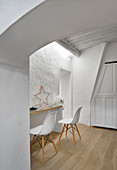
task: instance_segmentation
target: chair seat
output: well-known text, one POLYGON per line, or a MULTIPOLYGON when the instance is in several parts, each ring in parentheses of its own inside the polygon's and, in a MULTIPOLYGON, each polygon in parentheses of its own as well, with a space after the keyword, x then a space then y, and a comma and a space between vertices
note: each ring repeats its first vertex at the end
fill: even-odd
POLYGON ((41 130, 43 125, 40 125, 34 128, 30 129, 30 134, 37 135, 39 134, 41 130))
POLYGON ((65 124, 71 124, 71 123, 73 119, 74 118, 66 118, 59 120, 58 123, 65 124))

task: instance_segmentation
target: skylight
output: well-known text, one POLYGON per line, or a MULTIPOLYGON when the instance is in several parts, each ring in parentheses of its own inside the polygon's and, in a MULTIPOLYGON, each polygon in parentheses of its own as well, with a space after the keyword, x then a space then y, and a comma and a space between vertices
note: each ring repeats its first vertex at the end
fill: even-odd
POLYGON ((60 45, 56 42, 53 42, 48 45, 49 46, 54 47, 52 48, 56 51, 62 56, 66 58, 74 54, 72 54, 72 53, 60 45))

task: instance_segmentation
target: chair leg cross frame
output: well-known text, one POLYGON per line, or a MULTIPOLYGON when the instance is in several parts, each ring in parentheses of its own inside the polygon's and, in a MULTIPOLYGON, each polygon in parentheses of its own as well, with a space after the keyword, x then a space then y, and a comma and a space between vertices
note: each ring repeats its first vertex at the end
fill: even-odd
MULTIPOLYGON (((41 142, 39 142, 43 139, 39 136, 36 136, 35 134, 35 138, 32 142, 32 145, 36 144, 38 142, 41 147, 42 147, 41 142)), ((32 146, 31 147, 32 149, 32 146)))
MULTIPOLYGON (((63 131, 63 134, 65 132, 69 130, 69 132, 73 135, 73 131, 72 133, 69 129, 70 129, 72 128, 72 124, 71 127, 68 128, 68 123, 66 126, 65 124, 66 130, 63 131)), ((77 128, 73 127, 77 132, 79 132, 79 130, 77 128)), ((81 139, 80 133, 78 133, 79 137, 81 139)), ((76 125, 75 124, 75 126, 76 126, 76 125)), ((67 134, 66 135, 67 137, 67 134)))
POLYGON ((46 146, 47 142, 51 142, 53 145, 56 152, 57 154, 57 150, 53 140, 51 134, 43 136, 35 136, 37 135, 34 136, 32 142, 31 140, 30 148, 32 148, 32 145, 38 142, 42 149, 42 153, 43 165, 45 164, 44 153, 44 147, 46 146), (41 141, 41 142, 40 143, 40 141, 41 141))
MULTIPOLYGON (((40 141, 42 140, 42 137, 40 136, 35 136, 35 139, 32 143, 32 145, 36 144, 38 142, 42 149, 42 145, 40 141)), ((49 135, 45 136, 44 137, 45 143, 44 144, 44 148, 46 146, 47 142, 51 142, 52 144, 52 141, 49 137, 49 135)))
POLYGON ((75 143, 75 135, 74 135, 74 130, 76 130, 79 136, 80 140, 81 140, 81 137, 77 125, 75 124, 75 127, 72 124, 71 127, 68 127, 69 126, 69 124, 66 125, 65 123, 63 127, 61 134, 60 134, 59 141, 60 141, 61 138, 63 133, 66 132, 66 136, 67 136, 67 132, 69 130, 70 133, 73 135, 74 145, 76 145, 76 143, 75 143), (72 132, 70 130, 72 128, 72 132), (66 128, 66 129, 65 128, 66 128), (65 130, 64 129, 65 129, 65 130))

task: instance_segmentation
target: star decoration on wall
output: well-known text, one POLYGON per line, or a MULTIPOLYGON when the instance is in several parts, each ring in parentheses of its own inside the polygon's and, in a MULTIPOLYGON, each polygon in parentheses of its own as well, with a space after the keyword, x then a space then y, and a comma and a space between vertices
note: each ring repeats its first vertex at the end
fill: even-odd
POLYGON ((50 94, 50 93, 44 91, 44 89, 42 85, 40 87, 40 92, 33 96, 35 96, 38 100, 39 98, 39 107, 43 107, 41 106, 45 104, 46 105, 48 105, 48 98, 50 94))

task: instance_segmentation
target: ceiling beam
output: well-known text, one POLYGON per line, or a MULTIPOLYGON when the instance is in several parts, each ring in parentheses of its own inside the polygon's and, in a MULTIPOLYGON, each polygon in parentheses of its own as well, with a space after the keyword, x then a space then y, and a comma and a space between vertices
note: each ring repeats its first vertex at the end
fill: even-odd
POLYGON ((78 51, 74 46, 64 39, 57 41, 58 43, 68 50, 72 53, 74 53, 72 54, 79 57, 80 55, 80 51, 78 51))
POLYGON ((117 23, 116 25, 108 26, 106 26, 92 30, 89 30, 77 33, 71 36, 66 38, 66 40, 74 41, 75 39, 79 39, 79 40, 83 38, 81 37, 87 37, 88 36, 95 35, 96 33, 96 35, 105 33, 109 34, 107 33, 116 32, 117 30, 117 23))

